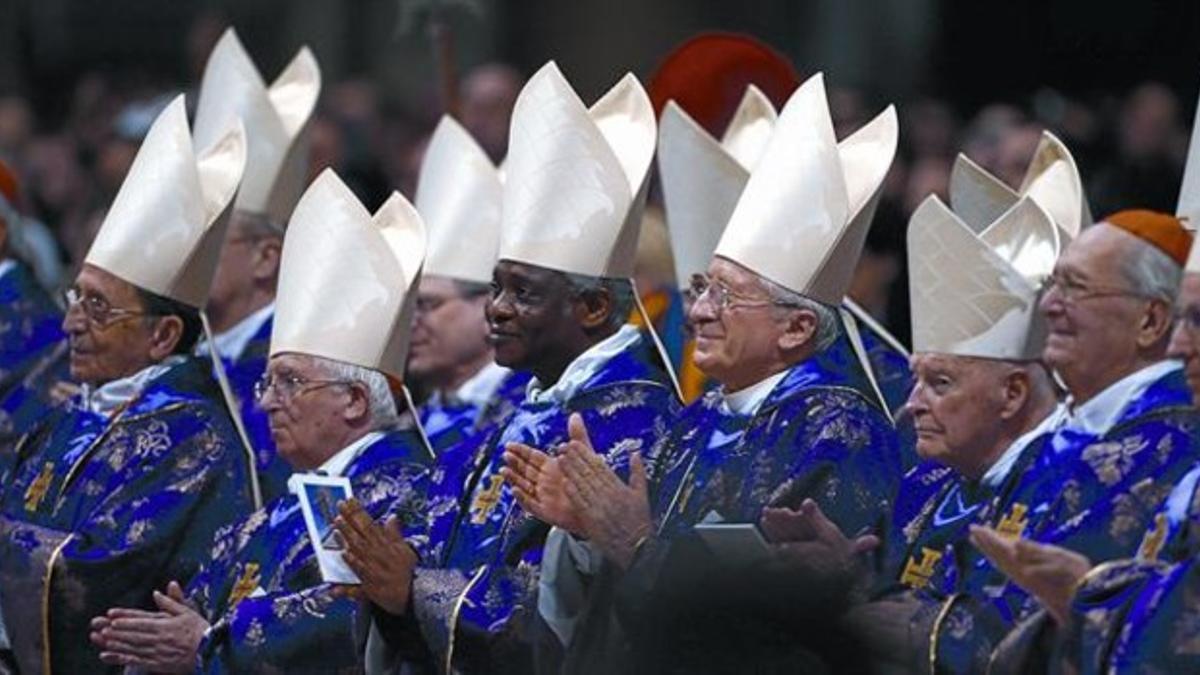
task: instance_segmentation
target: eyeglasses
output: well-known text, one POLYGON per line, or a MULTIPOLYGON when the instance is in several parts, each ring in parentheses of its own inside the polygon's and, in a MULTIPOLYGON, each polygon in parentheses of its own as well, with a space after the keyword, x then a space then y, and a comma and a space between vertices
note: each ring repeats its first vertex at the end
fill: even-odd
POLYGON ((1194 339, 1200 335, 1200 307, 1196 306, 1178 307, 1174 312, 1174 319, 1187 335, 1189 338, 1194 339))
POLYGON ((1042 288, 1043 295, 1055 289, 1063 302, 1069 304, 1075 304, 1090 299, 1105 297, 1123 296, 1150 299, 1155 299, 1130 289, 1104 286, 1094 286, 1081 283, 1065 277, 1060 274, 1051 274, 1043 281, 1042 288))
POLYGON ((86 318, 92 323, 99 327, 104 328, 121 319, 134 316, 156 316, 157 314, 153 312, 114 307, 102 296, 83 292, 79 289, 72 287, 63 292, 63 297, 68 311, 77 306, 81 308, 86 318))
POLYGON ((750 308, 755 307, 775 306, 798 307, 797 303, 769 298, 756 299, 737 294, 719 281, 711 280, 705 275, 699 274, 693 274, 688 288, 685 292, 687 299, 693 304, 698 303, 707 295, 719 312, 738 307, 750 308))
POLYGON ((311 380, 297 375, 287 374, 277 377, 266 372, 255 384, 254 389, 255 400, 261 403, 272 391, 281 402, 287 403, 299 396, 325 387, 340 385, 348 386, 355 382, 351 380, 331 379, 311 380))

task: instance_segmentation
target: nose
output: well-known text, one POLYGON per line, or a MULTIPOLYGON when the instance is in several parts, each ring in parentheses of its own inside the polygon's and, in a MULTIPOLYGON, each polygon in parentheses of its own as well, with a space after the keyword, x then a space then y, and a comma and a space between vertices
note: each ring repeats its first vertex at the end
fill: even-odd
POLYGON ((1065 310, 1063 299, 1057 285, 1050 285, 1039 300, 1038 309, 1046 316, 1051 317, 1061 315, 1065 310))
POLYGON ((914 417, 918 414, 928 412, 928 406, 924 399, 924 385, 918 380, 914 385, 910 394, 901 411, 901 414, 907 414, 914 417))
POLYGON ((710 300, 710 294, 705 293, 694 300, 691 304, 688 313, 688 318, 693 324, 697 325, 707 322, 716 321, 718 317, 714 303, 710 300))
POLYGON ((485 307, 485 317, 490 323, 494 323, 510 319, 515 317, 516 313, 507 291, 503 290, 492 296, 485 307))
POLYGON ((88 321, 86 315, 79 304, 69 304, 64 315, 62 323, 62 329, 69 334, 80 334, 87 331, 88 325, 88 321))

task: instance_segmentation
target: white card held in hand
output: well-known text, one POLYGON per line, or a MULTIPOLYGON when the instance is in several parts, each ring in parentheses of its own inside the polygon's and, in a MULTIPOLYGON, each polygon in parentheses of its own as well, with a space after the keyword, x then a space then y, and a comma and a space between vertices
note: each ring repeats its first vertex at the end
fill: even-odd
POLYGON ((694 530, 721 563, 739 566, 747 566, 763 562, 771 557, 771 549, 757 526, 751 523, 724 523, 702 522, 694 525, 694 530))
POLYGON ((342 556, 346 544, 333 524, 338 515, 338 503, 353 497, 349 479, 341 476, 326 476, 306 473, 293 475, 289 480, 289 489, 298 497, 305 520, 307 531, 315 551, 322 577, 325 582, 341 584, 361 584, 360 580, 344 561, 342 556))

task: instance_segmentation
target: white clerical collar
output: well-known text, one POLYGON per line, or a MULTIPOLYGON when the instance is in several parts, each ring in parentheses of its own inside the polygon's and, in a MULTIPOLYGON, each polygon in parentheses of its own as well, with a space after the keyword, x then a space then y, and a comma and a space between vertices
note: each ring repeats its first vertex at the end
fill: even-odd
POLYGON ((1008 475, 1024 450, 1034 441, 1042 435, 1051 432, 1062 424, 1062 419, 1066 414, 1065 407, 1058 405, 1033 428, 1013 441, 996 462, 986 471, 981 480, 984 485, 994 488, 998 486, 1008 475))
POLYGON ((360 437, 339 451, 327 460, 318 468, 317 472, 331 476, 342 476, 349 465, 361 452, 384 436, 382 431, 372 431, 360 437))
POLYGON ((490 403, 504 379, 512 371, 491 361, 457 388, 454 395, 460 401, 481 408, 490 403))
POLYGON ((16 268, 17 264, 15 260, 8 258, 0 261, 0 278, 2 278, 11 271, 16 268))
POLYGON ((526 400, 535 403, 552 401, 565 402, 603 366, 606 362, 626 349, 640 337, 639 329, 630 325, 625 325, 614 334, 589 348, 570 363, 554 385, 544 390, 536 377, 529 382, 526 392, 526 400))
POLYGON ((1130 374, 1110 385, 1094 397, 1078 406, 1074 405, 1071 396, 1065 401, 1066 417, 1062 425, 1095 436, 1103 436, 1117 423, 1127 406, 1142 396, 1152 384, 1172 372, 1182 368, 1182 362, 1172 359, 1155 363, 1130 374))
POLYGON ((83 407, 91 412, 109 417, 121 406, 129 402, 143 390, 146 385, 172 368, 184 362, 187 357, 176 354, 168 357, 162 361, 146 367, 134 374, 123 378, 107 382, 95 388, 85 383, 81 388, 81 399, 83 407))
MULTIPOLYGON (((251 339, 255 336, 266 321, 273 315, 274 303, 272 302, 249 315, 227 330, 214 336, 213 342, 217 353, 227 361, 237 361, 242 355, 251 339)), ((207 355, 209 351, 207 340, 202 340, 195 349, 196 355, 207 355)))
POLYGON ((743 416, 756 414, 758 409, 778 383, 788 374, 789 370, 783 370, 767 377, 756 383, 743 388, 735 392, 725 393, 723 397, 723 406, 727 408, 729 412, 743 416))

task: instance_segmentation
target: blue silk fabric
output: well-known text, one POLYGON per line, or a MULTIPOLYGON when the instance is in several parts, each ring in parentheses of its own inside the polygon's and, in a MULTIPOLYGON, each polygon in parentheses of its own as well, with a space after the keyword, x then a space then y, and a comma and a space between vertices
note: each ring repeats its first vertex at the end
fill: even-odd
POLYGON ((1200 571, 1197 567, 1197 556, 1200 552, 1200 466, 1196 465, 1177 483, 1143 536, 1136 557, 1099 566, 1090 573, 1076 595, 1072 608, 1076 619, 1068 628, 1062 656, 1084 673, 1115 672, 1191 672, 1200 669, 1200 571))
POLYGON ((418 415, 424 430, 434 451, 440 455, 451 448, 462 445, 462 440, 477 436, 481 431, 494 432, 497 425, 503 424, 515 410, 524 398, 526 388, 532 376, 527 372, 509 371, 486 404, 482 406, 469 402, 457 400, 431 399, 419 407, 418 415))
POLYGON ((901 452, 896 431, 883 412, 847 342, 840 338, 832 347, 790 369, 752 416, 739 416, 722 407, 720 393, 713 392, 684 410, 655 454, 661 461, 654 497, 661 532, 669 536, 685 532, 713 512, 726 522, 756 523, 764 505, 797 505, 811 496, 830 519, 852 534, 864 528, 876 529, 882 514, 888 513, 901 476, 901 452))
POLYGON ((831 520, 851 535, 877 526, 889 510, 903 470, 898 436, 868 381, 852 348, 843 336, 828 348, 787 370, 753 413, 739 414, 728 407, 721 392, 711 392, 685 409, 656 447, 651 507, 659 532, 640 549, 630 568, 622 573, 607 563, 589 586, 585 613, 565 651, 565 672, 757 672, 797 657, 796 615, 806 613, 775 593, 774 574, 752 562, 722 560, 697 543, 691 529, 700 522, 757 523, 765 506, 797 507, 811 497, 831 520), (762 581, 762 592, 748 592, 746 586, 762 581))
POLYGON ((892 414, 897 414, 906 403, 914 385, 914 379, 908 356, 894 347, 891 341, 877 332, 875 328, 863 321, 858 321, 858 327, 862 343, 882 396, 892 414))
POLYGON ((63 313, 50 296, 37 282, 30 270, 23 263, 17 263, 0 280, 0 448, 8 448, 55 405, 51 392, 55 385, 69 379, 66 336, 62 329, 63 313))
MULTIPOLYGON (((1193 440, 1198 420, 1183 373, 1176 369, 1156 381, 1137 399, 1128 403, 1114 427, 1100 439, 1066 429, 1044 439, 1037 459, 1027 467, 1006 501, 1007 509, 993 508, 983 520, 1009 534, 1078 551, 1095 563, 1133 556, 1154 524, 1159 507, 1172 488, 1195 463, 1200 449, 1193 440)), ((954 671, 983 665, 1006 630, 1039 610, 1038 602, 997 570, 966 541, 955 545, 956 574, 948 574, 932 596, 950 597, 934 634, 935 661, 945 670, 954 671)))
MULTIPOLYGON (((288 492, 246 518, 221 529, 211 543, 210 560, 187 588, 187 595, 211 624, 218 626, 200 648, 203 672, 335 672, 356 667, 359 659, 354 630, 357 602, 332 597, 330 584, 323 582, 297 496, 288 492)), ((402 524, 422 526, 430 457, 418 434, 410 430, 390 431, 361 450, 342 473, 350 480, 354 496, 375 520, 394 514, 402 524)), ((406 537, 420 536, 406 527, 406 537)))
POLYGON ((623 476, 627 470, 629 453, 639 451, 652 463, 651 449, 679 408, 672 386, 648 338, 644 336, 600 366, 565 402, 523 400, 504 425, 465 440, 439 460, 439 479, 430 490, 430 544, 414 577, 413 609, 422 637, 440 670, 450 661, 465 672, 530 671, 531 649, 521 636, 533 614, 542 548, 548 527, 522 511, 500 474, 505 444, 518 441, 549 451, 567 439, 567 420, 572 413, 582 414, 594 446, 623 476))
POLYGON ((471 506, 468 502, 475 484, 494 448, 489 443, 497 438, 524 400, 527 387, 532 376, 528 373, 512 371, 505 378, 491 400, 482 410, 469 406, 475 412, 470 417, 460 414, 456 423, 424 428, 437 455, 429 487, 426 519, 427 544, 421 552, 423 560, 433 567, 443 563, 444 551, 460 519, 460 514, 471 506))
POLYGON ((102 672, 105 668, 87 637, 89 620, 113 607, 156 608, 150 594, 174 579, 186 584, 209 557, 209 544, 219 527, 252 511, 247 479, 247 459, 205 362, 190 357, 154 379, 110 419, 70 404, 57 409, 18 444, 15 454, 5 458, 0 505, 0 602, 15 657, 22 672, 102 672))

